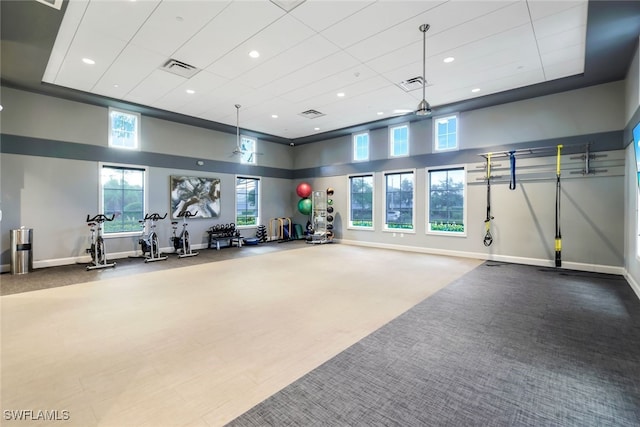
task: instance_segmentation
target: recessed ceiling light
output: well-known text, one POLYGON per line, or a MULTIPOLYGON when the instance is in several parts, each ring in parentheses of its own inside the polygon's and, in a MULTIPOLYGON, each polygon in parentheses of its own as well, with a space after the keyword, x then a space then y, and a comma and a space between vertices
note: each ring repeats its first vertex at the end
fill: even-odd
POLYGON ((82 62, 84 62, 86 64, 90 65, 94 65, 95 63, 95 61, 89 58, 82 58, 82 62))
POLYGON ((114 84, 113 86, 114 88, 118 88, 119 86, 119 84, 114 84))
POLYGON ((314 129, 315 131, 319 131, 321 129, 319 127, 315 127, 314 129))
POLYGON ((382 115, 385 113, 383 112, 377 112, 377 115, 382 115))
POLYGON ((3 107, 1 104, 0 106, 0 111, 4 110, 3 109, 3 107))
POLYGON ((195 94, 195 90, 189 89, 188 90, 187 88, 186 93, 191 94, 195 94))
POLYGON ((271 117, 275 119, 279 117, 278 116, 277 114, 272 114, 271 117))
POLYGON ((475 88, 471 90, 471 92, 476 93, 480 91, 480 88, 475 88))
POLYGON ((337 96, 340 97, 344 97, 345 95, 345 93, 343 92, 337 93, 337 96))
POLYGON ((395 114, 397 114, 408 113, 413 112, 413 110, 405 109, 396 109, 392 112, 395 114))
POLYGON ((442 60, 446 63, 450 63, 454 61, 456 59, 453 57, 447 57, 442 60))
POLYGON ((258 51, 254 50, 253 50, 249 52, 249 56, 253 58, 257 58, 261 55, 260 54, 258 51))

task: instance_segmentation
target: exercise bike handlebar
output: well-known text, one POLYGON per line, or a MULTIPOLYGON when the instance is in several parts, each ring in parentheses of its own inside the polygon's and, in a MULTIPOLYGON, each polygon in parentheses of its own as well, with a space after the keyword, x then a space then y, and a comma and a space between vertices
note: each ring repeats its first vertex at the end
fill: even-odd
POLYGON ((164 214, 164 216, 160 216, 158 213, 154 213, 150 215, 149 214, 145 214, 145 219, 144 217, 145 222, 147 220, 157 221, 163 219, 165 219, 167 215, 167 213, 164 214))
POLYGON ((107 221, 113 221, 115 217, 115 214, 112 214, 111 218, 103 214, 99 214, 97 215, 96 215, 92 218, 90 218, 90 215, 87 215, 86 221, 87 223, 94 222, 101 223, 107 221))
POLYGON ((198 210, 194 213, 193 213, 189 211, 183 211, 177 215, 178 218, 182 217, 187 218, 193 217, 197 215, 198 214, 198 210))

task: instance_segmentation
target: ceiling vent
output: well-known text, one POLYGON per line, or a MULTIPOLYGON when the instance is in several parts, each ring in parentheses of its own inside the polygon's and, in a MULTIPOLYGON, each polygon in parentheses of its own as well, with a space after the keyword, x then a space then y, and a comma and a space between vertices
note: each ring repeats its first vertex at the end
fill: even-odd
MULTIPOLYGON (((404 91, 409 92, 414 90, 421 89, 423 84, 424 79, 421 76, 408 79, 399 83, 398 82, 398 86, 404 90, 404 91)), ((425 87, 429 87, 431 85, 427 82, 425 86, 425 87)))
POLYGON ((298 114, 306 118, 313 119, 320 117, 325 116, 325 114, 313 109, 309 109, 311 110, 304 111, 298 114))
POLYGON ((174 59, 170 59, 160 68, 163 70, 182 77, 188 78, 192 77, 200 71, 199 69, 193 66, 174 59))

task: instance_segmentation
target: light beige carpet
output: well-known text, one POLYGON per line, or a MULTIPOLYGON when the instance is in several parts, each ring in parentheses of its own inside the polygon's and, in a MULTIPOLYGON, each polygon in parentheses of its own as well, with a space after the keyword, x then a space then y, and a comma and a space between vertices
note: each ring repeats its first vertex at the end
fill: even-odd
POLYGON ((226 423, 477 266, 483 261, 368 248, 335 244, 300 249, 129 276, 1 297, 2 425, 48 425, 40 421, 8 421, 6 411, 10 411, 10 418, 48 416, 68 418, 51 424, 82 426, 214 426, 226 423))

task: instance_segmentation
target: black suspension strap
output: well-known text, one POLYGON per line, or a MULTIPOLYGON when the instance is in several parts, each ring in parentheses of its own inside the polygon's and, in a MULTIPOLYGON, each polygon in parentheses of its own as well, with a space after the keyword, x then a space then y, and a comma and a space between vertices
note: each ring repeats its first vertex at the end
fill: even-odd
POLYGON ((557 149, 556 190, 556 202, 555 211, 556 215, 555 222, 556 231, 555 238, 555 267, 561 267, 561 257, 562 241, 560 220, 561 212, 561 182, 560 178, 561 174, 561 150, 564 145, 558 145, 557 149))
POLYGON ((511 179, 509 185, 509 189, 511 190, 515 190, 516 188, 516 160, 515 151, 510 151, 509 154, 510 161, 511 179))
POLYGON ((493 243, 493 238, 490 231, 490 221, 494 218, 491 214, 490 197, 491 183, 490 185, 491 171, 491 153, 488 153, 487 158, 487 176, 486 174, 487 182, 487 203, 485 225, 485 231, 486 231, 483 242, 485 246, 489 246, 493 243))

